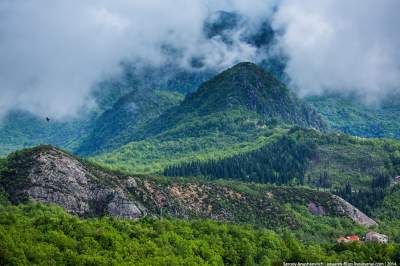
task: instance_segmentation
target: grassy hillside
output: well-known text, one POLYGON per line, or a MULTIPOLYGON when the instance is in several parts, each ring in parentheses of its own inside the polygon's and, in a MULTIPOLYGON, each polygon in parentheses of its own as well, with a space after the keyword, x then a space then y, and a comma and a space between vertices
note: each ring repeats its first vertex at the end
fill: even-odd
MULTIPOLYGON (((256 124, 256 120, 244 120, 239 117, 236 123, 229 122, 226 125, 220 117, 215 117, 215 121, 209 120, 203 121, 202 119, 193 125, 186 124, 184 129, 197 135, 185 137, 180 131, 176 137, 171 137, 161 138, 156 137, 138 141, 134 141, 120 148, 108 153, 101 154, 90 159, 111 169, 134 173, 162 173, 163 169, 169 165, 194 160, 206 160, 222 158, 235 154, 256 149, 287 131, 287 129, 278 128, 274 129, 266 128, 257 128, 256 124), (206 130, 197 130, 198 125, 210 124, 215 122, 215 126, 225 126, 224 130, 228 129, 232 129, 231 133, 227 134, 218 130, 215 132, 206 130), (236 129, 243 126, 247 126, 247 132, 237 131, 236 129), (226 126, 229 123, 230 127, 226 126)), ((235 116, 225 116, 227 120, 235 120, 235 116)))
POLYGON ((253 133, 241 135, 209 134, 202 137, 180 138, 168 140, 160 140, 155 138, 131 143, 111 153, 104 154, 94 158, 93 160, 112 169, 119 169, 127 172, 146 173, 164 173, 171 175, 163 170, 176 168, 173 175, 184 176, 205 176, 217 178, 236 178, 240 180, 262 182, 262 176, 273 177, 268 171, 275 171, 276 183, 281 183, 284 175, 289 177, 288 182, 299 182, 328 189, 338 189, 349 183, 355 188, 362 188, 369 187, 375 176, 384 175, 392 178, 400 174, 400 143, 394 140, 376 139, 366 139, 335 133, 326 134, 313 130, 291 130, 279 128, 271 129, 265 128, 263 129, 254 129, 253 133), (286 151, 283 145, 273 148, 281 138, 289 138, 295 145, 305 143, 310 146, 312 153, 305 161, 301 153, 295 155, 296 150, 291 146, 287 146, 286 151), (303 166, 296 169, 305 169, 297 174, 289 175, 296 165, 300 166, 300 161, 303 166), (275 165, 267 164, 263 157, 276 158, 275 165), (225 169, 220 171, 218 167, 222 167, 225 169), (293 167, 289 166, 291 161, 293 167))

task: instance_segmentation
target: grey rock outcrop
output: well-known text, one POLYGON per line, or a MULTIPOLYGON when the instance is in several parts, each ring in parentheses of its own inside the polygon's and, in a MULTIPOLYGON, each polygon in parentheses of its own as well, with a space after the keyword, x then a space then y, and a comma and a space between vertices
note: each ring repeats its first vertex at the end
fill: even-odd
POLYGON ((340 212, 352 219, 356 224, 362 225, 366 227, 376 226, 379 224, 361 211, 340 197, 336 195, 332 195, 333 199, 337 202, 337 206, 340 212))
POLYGON ((135 219, 145 215, 145 212, 139 209, 137 205, 128 199, 126 197, 123 193, 117 193, 113 198, 108 204, 107 207, 108 213, 112 216, 120 218, 135 219))
MULTIPOLYGON (((132 200, 125 194, 124 189, 117 181, 113 175, 108 175, 104 173, 101 179, 95 175, 83 164, 75 158, 55 149, 49 149, 32 156, 33 161, 32 168, 28 170, 28 174, 25 181, 27 184, 23 190, 18 192, 33 201, 55 204, 61 206, 69 212, 81 216, 90 216, 106 214, 117 217, 134 219, 145 215, 146 211, 144 207, 139 208, 139 204, 132 200), (105 179, 109 182, 103 185, 105 179)), ((131 187, 135 182, 133 177, 130 181, 131 187)))

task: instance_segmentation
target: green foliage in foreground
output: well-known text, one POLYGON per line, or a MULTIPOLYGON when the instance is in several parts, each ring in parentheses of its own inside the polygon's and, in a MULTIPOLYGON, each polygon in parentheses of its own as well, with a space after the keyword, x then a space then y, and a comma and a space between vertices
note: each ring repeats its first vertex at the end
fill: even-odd
POLYGON ((329 245, 305 245, 294 238, 292 234, 286 231, 280 234, 267 230, 263 230, 229 224, 224 224, 203 220, 194 221, 145 219, 137 221, 122 220, 107 218, 83 220, 67 214, 60 208, 35 205, 6 206, 0 205, 0 265, 225 265, 271 265, 285 261, 290 262, 350 261, 361 262, 394 261, 399 259, 399 247, 393 244, 385 245, 373 244, 329 245))

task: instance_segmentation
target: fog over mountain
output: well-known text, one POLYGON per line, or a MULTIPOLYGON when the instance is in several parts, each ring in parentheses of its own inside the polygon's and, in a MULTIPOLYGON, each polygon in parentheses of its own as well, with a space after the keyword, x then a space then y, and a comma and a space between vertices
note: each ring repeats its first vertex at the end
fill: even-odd
POLYGON ((77 115, 82 107, 94 105, 90 93, 95 83, 119 73, 121 61, 160 66, 172 62, 189 71, 196 71, 208 69, 222 70, 240 61, 258 62, 268 57, 272 51, 285 54, 288 59, 286 71, 292 82, 292 86, 302 95, 320 93, 328 90, 354 92, 371 102, 398 88, 400 83, 400 33, 398 27, 400 20, 396 12, 400 9, 400 2, 396 0, 373 1, 295 0, 270 1, 266 0, 223 0, 217 1, 191 0, 150 0, 146 1, 110 0, 97 1, 87 0, 54 1, 50 0, 2 0, 0 6, 0 113, 4 113, 13 108, 19 108, 44 116, 50 113, 53 117, 60 118, 77 115), (207 36, 204 29, 205 22, 212 20, 216 11, 227 11, 238 16, 235 26, 226 30, 228 41, 220 35, 207 36), (268 20, 277 33, 272 49, 267 50, 255 43, 246 40, 246 36, 262 31, 268 20))
POLYGON ((400 33, 398 12, 400 8, 400 2, 395 0, 339 1, 335 0, 315 1, 306 1, 288 0, 282 2, 274 18, 273 23, 275 28, 283 28, 285 32, 278 41, 278 45, 289 55, 289 60, 286 71, 292 79, 292 84, 298 88, 301 94, 313 94, 325 91, 346 92, 354 92, 360 96, 369 103, 376 103, 391 91, 400 89, 400 33))

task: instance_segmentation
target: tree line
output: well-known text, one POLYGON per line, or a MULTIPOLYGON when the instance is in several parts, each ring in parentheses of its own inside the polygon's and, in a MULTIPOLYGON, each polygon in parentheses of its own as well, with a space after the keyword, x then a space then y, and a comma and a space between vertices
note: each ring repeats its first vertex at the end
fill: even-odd
POLYGON ((289 136, 283 136, 274 143, 270 143, 257 150, 247 153, 243 153, 230 157, 218 160, 199 161, 185 162, 180 164, 168 166, 164 171, 164 175, 169 176, 205 176, 211 179, 233 179, 263 183, 286 184, 293 182, 300 184, 304 184, 304 177, 309 161, 316 156, 317 145, 309 140, 297 140, 289 136))

